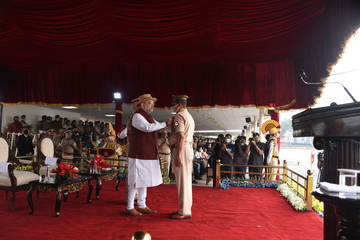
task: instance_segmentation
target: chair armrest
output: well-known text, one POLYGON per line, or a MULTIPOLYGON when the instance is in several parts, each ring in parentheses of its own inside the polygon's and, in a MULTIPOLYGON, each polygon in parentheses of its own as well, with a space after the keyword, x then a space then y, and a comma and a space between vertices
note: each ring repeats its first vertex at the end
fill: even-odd
POLYGON ((39 175, 40 168, 40 164, 37 162, 33 162, 30 164, 33 168, 34 173, 35 173, 39 175))

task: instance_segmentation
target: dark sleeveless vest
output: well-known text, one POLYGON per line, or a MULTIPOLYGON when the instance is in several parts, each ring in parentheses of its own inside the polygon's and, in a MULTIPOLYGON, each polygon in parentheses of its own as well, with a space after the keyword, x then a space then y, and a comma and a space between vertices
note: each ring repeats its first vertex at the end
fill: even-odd
MULTIPOLYGON (((133 158, 145 160, 154 160, 158 159, 158 147, 157 149, 158 139, 157 132, 146 133, 140 130, 129 124, 131 129, 128 129, 129 143, 130 147, 129 148, 128 157, 133 158)), ((150 123, 155 123, 154 118, 141 109, 135 112, 140 114, 150 123)), ((130 121, 132 123, 133 116, 132 114, 130 121)))

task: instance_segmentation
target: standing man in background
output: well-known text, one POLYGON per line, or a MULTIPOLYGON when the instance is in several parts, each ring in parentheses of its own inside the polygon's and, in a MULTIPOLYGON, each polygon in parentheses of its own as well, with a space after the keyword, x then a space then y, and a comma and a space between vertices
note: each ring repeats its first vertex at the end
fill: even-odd
POLYGON ((76 142, 71 138, 72 134, 72 132, 73 131, 69 130, 65 132, 65 137, 61 142, 62 158, 65 159, 69 160, 73 160, 74 156, 74 150, 78 151, 81 155, 81 151, 77 146, 76 142))
MULTIPOLYGON (((246 144, 246 136, 239 136, 235 142, 234 162, 234 164, 241 165, 247 165, 248 159, 248 155, 246 152, 247 145, 246 144)), ((235 167, 235 172, 242 172, 246 172, 247 167, 242 166, 244 167, 235 167)), ((235 173, 235 178, 245 179, 245 174, 243 173, 240 174, 238 173, 236 175, 235 173)))
POLYGON ((248 162, 249 168, 249 173, 256 173, 254 174, 250 174, 250 179, 257 180, 261 180, 262 178, 263 167, 251 167, 251 165, 259 166, 263 166, 264 159, 263 156, 265 148, 265 144, 261 142, 260 143, 260 138, 258 133, 253 133, 253 138, 249 138, 249 144, 246 149, 246 153, 250 153, 248 162))
POLYGON ((267 168, 268 178, 271 181, 275 181, 277 176, 276 174, 278 173, 278 168, 275 167, 279 165, 279 150, 277 142, 277 137, 278 139, 280 135, 279 132, 281 130, 278 122, 274 120, 268 120, 262 124, 261 129, 263 134, 267 133, 268 132, 269 133, 268 146, 268 152, 266 157, 264 161, 267 166, 272 166, 269 168, 267 168))
POLYGON ((161 137, 158 141, 158 145, 159 155, 162 159, 162 160, 166 162, 166 171, 165 176, 167 177, 169 176, 170 162, 171 156, 171 151, 167 135, 167 131, 165 130, 164 129, 161 133, 161 137))
POLYGON ((171 219, 187 219, 192 218, 191 208, 192 206, 192 173, 193 165, 192 163, 194 155, 192 144, 195 125, 194 120, 187 110, 187 102, 188 96, 184 95, 172 95, 172 104, 175 112, 177 113, 174 118, 170 135, 169 142, 172 147, 172 170, 175 175, 176 182, 178 193, 178 201, 180 208, 172 213, 171 214, 171 219))
POLYGON ((26 127, 22 135, 19 135, 17 139, 17 145, 18 151, 17 156, 26 156, 33 155, 34 153, 34 147, 32 143, 32 138, 33 137, 29 136, 29 131, 26 127))

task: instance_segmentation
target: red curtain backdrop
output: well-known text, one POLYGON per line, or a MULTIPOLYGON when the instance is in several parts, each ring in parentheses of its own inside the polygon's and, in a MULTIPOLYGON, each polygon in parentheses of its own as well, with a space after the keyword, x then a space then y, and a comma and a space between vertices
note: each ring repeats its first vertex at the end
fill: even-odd
POLYGON ((144 93, 150 93, 158 98, 157 107, 170 107, 171 94, 186 94, 190 96, 189 106, 201 106, 208 105, 265 106, 275 102, 277 107, 305 108, 314 103, 314 96, 320 95, 317 86, 307 86, 301 82, 298 75, 301 68, 316 79, 327 74, 326 68, 328 63, 336 61, 341 50, 341 44, 360 24, 360 9, 358 0, 294 0, 290 1, 276 0, 261 0, 139 1, 99 0, 86 1, 76 0, 54 0, 50 1, 34 0, 9 0, 0 2, 0 80, 3 84, 0 90, 0 103, 101 104, 113 102, 113 89, 122 92, 122 101, 127 104, 134 98, 144 93))

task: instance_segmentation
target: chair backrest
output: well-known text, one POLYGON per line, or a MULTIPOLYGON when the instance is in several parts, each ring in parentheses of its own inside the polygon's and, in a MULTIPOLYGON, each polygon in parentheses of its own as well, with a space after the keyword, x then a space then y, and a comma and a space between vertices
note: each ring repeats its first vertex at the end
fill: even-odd
POLYGON ((40 149, 42 153, 43 153, 45 157, 54 157, 54 152, 55 152, 54 148, 54 144, 51 138, 43 138, 40 144, 40 149))
POLYGON ((55 149, 53 140, 52 140, 48 134, 42 134, 38 143, 38 148, 37 153, 38 161, 40 164, 44 164, 45 162, 45 158, 48 157, 54 157, 55 153, 55 149))
POLYGON ((6 141, 4 137, 0 136, 0 162, 7 162, 9 158, 9 145, 7 141, 6 141))

